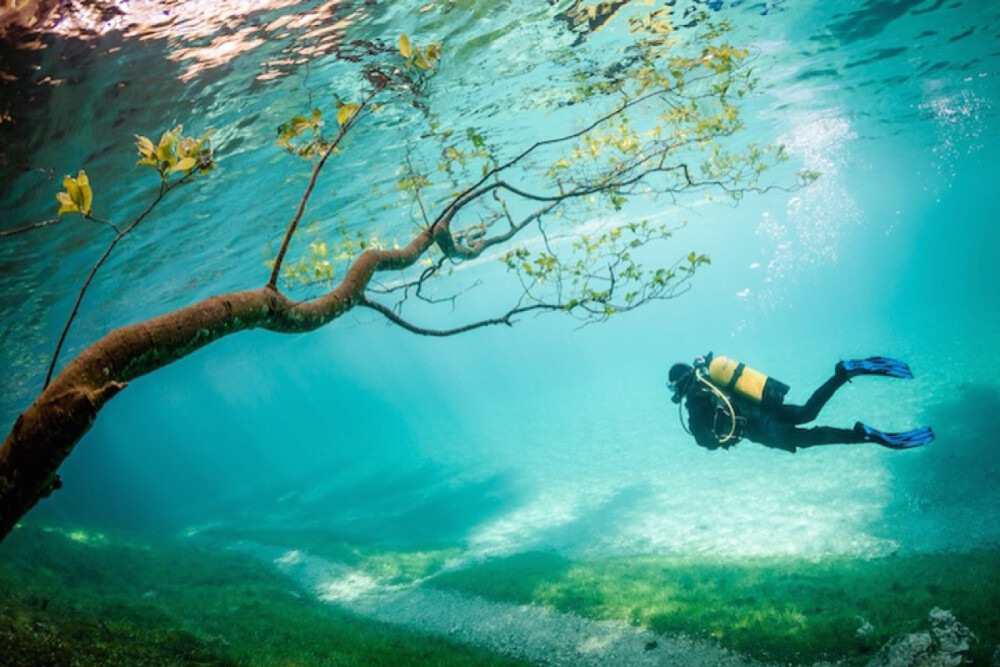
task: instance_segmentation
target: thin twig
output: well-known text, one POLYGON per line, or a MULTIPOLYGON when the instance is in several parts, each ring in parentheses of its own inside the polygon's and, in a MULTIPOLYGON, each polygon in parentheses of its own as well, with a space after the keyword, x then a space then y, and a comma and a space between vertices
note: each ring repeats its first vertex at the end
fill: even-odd
POLYGON ((62 221, 62 218, 52 218, 13 229, 0 231, 0 237, 10 236, 32 230, 38 228, 58 223, 62 221))
MULTIPOLYGON (((420 193, 420 187, 416 184, 416 180, 414 180, 415 187, 414 192, 414 196, 422 217, 425 227, 429 227, 431 223, 427 215, 420 193)), ((412 176, 415 172, 413 168, 409 153, 406 154, 405 159, 408 173, 412 176)))
POLYGON ((332 154, 347 131, 361 112, 365 110, 370 101, 384 86, 384 84, 374 88, 340 127, 337 134, 314 167, 311 177, 297 207, 295 214, 288 224, 266 286, 275 289, 282 263, 293 235, 304 212, 306 204, 316 183, 319 174, 328 158, 332 154))
POLYGON ((113 223, 107 220, 102 219, 91 215, 89 212, 83 215, 86 219, 99 224, 104 225, 109 227, 117 233, 120 234, 121 230, 113 223))
POLYGON ((485 173, 478 181, 457 194, 443 210, 436 220, 436 224, 450 220, 455 210, 464 206, 467 201, 475 199, 485 192, 492 190, 492 186, 481 189, 484 183, 522 161, 533 152, 544 146, 564 143, 582 136, 609 120, 622 114, 628 109, 654 98, 676 94, 672 89, 654 91, 632 99, 628 99, 613 110, 601 116, 581 129, 559 137, 538 141, 504 163, 498 164, 493 168, 485 173))
MULTIPOLYGON (((156 197, 127 227, 118 231, 116 235, 109 243, 105 251, 92 267, 78 293, 73 306, 61 332, 49 364, 43 385, 43 389, 47 387, 51 380, 58 357, 70 327, 78 312, 80 304, 96 273, 106 260, 119 241, 139 224, 174 186, 178 185, 188 179, 190 174, 172 184, 162 181, 156 197)), ((117 230, 117 226, 111 225, 117 230)))
POLYGON ((363 296, 357 301, 357 305, 369 308, 385 316, 388 320, 409 331, 422 335, 436 337, 445 337, 463 333, 480 328, 502 324, 508 326, 513 326, 516 316, 530 311, 541 310, 560 310, 562 306, 551 304, 535 304, 512 309, 503 315, 495 318, 490 318, 450 329, 431 329, 418 326, 406 320, 385 305, 370 300, 363 296))

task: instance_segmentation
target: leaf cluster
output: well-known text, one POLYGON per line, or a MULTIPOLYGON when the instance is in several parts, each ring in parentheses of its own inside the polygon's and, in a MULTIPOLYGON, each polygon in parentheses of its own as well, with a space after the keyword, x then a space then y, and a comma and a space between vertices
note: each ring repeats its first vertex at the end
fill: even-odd
POLYGON ((296 262, 287 264, 283 267, 282 274, 286 281, 290 283, 294 281, 305 284, 311 284, 319 282, 330 282, 334 276, 334 267, 330 260, 330 254, 327 244, 322 241, 314 241, 308 245, 307 253, 296 262))
POLYGON ((408 65, 412 65, 424 70, 429 70, 435 67, 441 56, 441 42, 432 42, 423 47, 411 41, 409 37, 404 33, 400 33, 398 40, 398 49, 401 55, 405 58, 408 65))
POLYGON ((313 108, 309 115, 296 115, 278 127, 277 145, 289 152, 300 157, 309 158, 325 153, 330 147, 329 141, 325 139, 322 133, 323 122, 321 109, 313 108), (300 140, 298 139, 304 134, 308 136, 300 140))
POLYGON ((60 205, 57 215, 70 212, 78 212, 86 216, 90 214, 93 197, 92 189, 85 171, 81 169, 75 178, 67 175, 63 179, 63 186, 65 190, 56 194, 56 198, 60 205))
POLYGON ((136 163, 150 165, 157 170, 164 182, 172 172, 182 172, 189 174, 196 170, 200 173, 204 173, 215 167, 211 144, 209 140, 212 130, 207 131, 197 139, 183 134, 183 126, 177 125, 172 129, 162 133, 159 141, 155 144, 146 136, 136 135, 136 145, 140 158, 136 163))
MULTIPOLYGON (((135 135, 139 159, 136 164, 150 165, 156 169, 165 184, 171 173, 182 172, 185 177, 195 173, 204 173, 215 167, 212 148, 209 140, 212 130, 208 130, 198 138, 183 135, 183 126, 177 125, 173 129, 163 132, 155 145, 147 136, 135 135)), ((55 194, 59 204, 58 215, 75 211, 90 218, 93 201, 93 192, 86 171, 80 168, 76 177, 64 176, 62 183, 64 190, 55 194)))
POLYGON ((637 33, 639 32, 657 35, 665 35, 674 32, 673 22, 671 15, 672 11, 671 7, 664 6, 641 15, 631 16, 628 19, 628 29, 630 33, 637 33))
MULTIPOLYGON (((349 263, 368 248, 382 248, 389 247, 398 248, 398 243, 394 238, 391 242, 382 237, 376 232, 366 234, 360 231, 351 233, 342 225, 337 231, 333 241, 328 241, 315 234, 312 241, 308 243, 302 255, 295 261, 284 264, 281 269, 281 274, 286 286, 328 284, 333 281, 337 273, 337 266, 349 263)), ((270 259, 265 262, 268 267, 273 266, 274 259, 270 259)))
MULTIPOLYGON (((727 150, 720 144, 714 143, 700 168, 705 179, 736 179, 745 181, 748 187, 756 187, 760 176, 774 165, 789 159, 783 145, 774 145, 762 146, 756 142, 752 142, 743 149, 736 151, 727 150)), ((730 193, 738 198, 740 191, 730 193)), ((808 181, 808 176, 802 175, 803 181, 808 181)))
POLYGON ((642 249, 654 242, 665 241, 673 235, 673 229, 667 225, 641 220, 615 226, 598 233, 584 234, 546 242, 543 247, 534 251, 525 246, 514 247, 499 257, 509 271, 517 274, 529 299, 541 303, 551 303, 586 320, 603 320, 615 313, 629 310, 654 299, 667 298, 702 265, 710 264, 709 256, 693 252, 670 266, 647 266, 644 260, 649 254, 642 249))

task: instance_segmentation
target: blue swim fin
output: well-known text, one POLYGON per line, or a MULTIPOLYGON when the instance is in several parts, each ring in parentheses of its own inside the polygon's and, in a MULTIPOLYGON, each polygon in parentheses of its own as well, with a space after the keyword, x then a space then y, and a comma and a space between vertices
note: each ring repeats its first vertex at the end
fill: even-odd
POLYGON ((853 429, 868 442, 873 442, 892 449, 907 449, 923 445, 934 440, 935 435, 931 427, 923 427, 909 431, 894 433, 880 431, 858 421, 853 429))
POLYGON ((839 362, 838 366, 846 372, 849 378, 858 375, 881 375, 899 378, 912 379, 913 375, 908 365, 901 361, 887 357, 878 356, 865 359, 850 359, 839 362))

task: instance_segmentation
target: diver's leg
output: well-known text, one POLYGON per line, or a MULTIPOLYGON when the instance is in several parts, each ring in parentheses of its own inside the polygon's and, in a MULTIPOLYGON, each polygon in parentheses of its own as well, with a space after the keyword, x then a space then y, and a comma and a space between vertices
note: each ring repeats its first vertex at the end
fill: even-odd
POLYGON ((847 372, 842 372, 838 364, 837 371, 833 376, 817 389, 803 406, 791 405, 785 405, 780 408, 780 415, 782 420, 792 424, 800 424, 812 421, 816 419, 820 411, 831 398, 837 390, 847 382, 849 378, 847 372))
POLYGON ((815 446, 837 444, 858 444, 867 441, 863 434, 854 429, 847 429, 823 426, 806 429, 793 428, 785 433, 785 445, 793 445, 797 450, 815 446))
POLYGON ((824 426, 809 428, 799 428, 787 422, 782 422, 775 419, 765 419, 749 423, 745 438, 768 447, 794 453, 796 450, 820 445, 837 444, 851 444, 865 442, 864 434, 854 429, 844 429, 824 426))

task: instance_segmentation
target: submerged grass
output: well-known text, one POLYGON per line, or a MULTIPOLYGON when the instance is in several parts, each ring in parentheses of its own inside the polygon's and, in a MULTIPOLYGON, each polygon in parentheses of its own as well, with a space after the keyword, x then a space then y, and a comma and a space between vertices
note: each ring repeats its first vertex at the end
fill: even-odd
POLYGON ((0 655, 4 664, 17 665, 181 665, 513 665, 521 663, 455 643, 363 619, 316 601, 267 565, 245 557, 197 548, 183 543, 22 526, 14 531, 0 547, 0 655))
POLYGON ((722 645, 759 659, 806 665, 822 659, 860 665, 895 635, 926 629, 928 612, 935 606, 952 611, 979 639, 971 654, 976 664, 987 665, 1000 637, 1000 550, 984 550, 962 553, 900 555, 870 560, 834 558, 816 562, 790 559, 761 559, 731 562, 659 557, 624 558, 574 561, 549 553, 529 553, 485 562, 466 569, 442 573, 429 582, 436 586, 509 602, 543 604, 592 618, 625 620, 663 633, 679 633, 713 639, 722 645))
POLYGON ((413 544, 397 545, 386 543, 361 543, 347 539, 335 533, 317 529, 222 529, 216 528, 198 532, 199 536, 209 541, 224 544, 245 540, 285 548, 291 545, 314 556, 322 557, 353 568, 370 576, 385 585, 410 584, 436 573, 452 558, 462 554, 462 548, 453 545, 429 544, 418 546, 413 544))
MULTIPOLYGON (((253 535, 259 542, 294 545, 365 572, 384 583, 417 582, 506 602, 541 604, 592 618, 624 620, 659 632, 703 637, 757 659, 807 665, 821 660, 860 665, 895 635, 927 629, 927 613, 935 606, 950 610, 980 638, 970 654, 976 664, 988 664, 1000 637, 1000 550, 901 555, 869 560, 834 558, 819 561, 779 558, 727 561, 702 558, 638 557, 573 560, 552 553, 532 552, 441 572, 444 562, 461 551, 458 547, 430 546, 424 549, 354 544, 323 534, 253 535)), ((283 665, 514 665, 516 661, 437 638, 362 619, 315 600, 268 565, 242 555, 199 548, 183 541, 115 536, 28 526, 17 529, 0 547, 0 653, 6 664, 283 665)))

